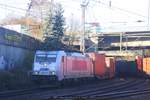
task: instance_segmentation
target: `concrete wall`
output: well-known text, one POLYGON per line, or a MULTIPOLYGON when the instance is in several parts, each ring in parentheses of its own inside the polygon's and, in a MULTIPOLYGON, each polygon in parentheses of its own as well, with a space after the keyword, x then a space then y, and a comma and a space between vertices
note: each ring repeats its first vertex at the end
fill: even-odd
POLYGON ((5 70, 11 69, 17 67, 32 67, 32 63, 34 56, 34 51, 33 51, 26 49, 16 47, 4 45, 0 44, 0 69, 7 69, 5 70))
POLYGON ((29 68, 31 69, 33 61, 34 55, 34 51, 35 53, 36 49, 38 49, 41 43, 41 41, 34 38, 17 32, 12 30, 7 29, 0 27, 0 69, 10 69, 14 68, 19 67, 23 69, 29 69, 29 68))

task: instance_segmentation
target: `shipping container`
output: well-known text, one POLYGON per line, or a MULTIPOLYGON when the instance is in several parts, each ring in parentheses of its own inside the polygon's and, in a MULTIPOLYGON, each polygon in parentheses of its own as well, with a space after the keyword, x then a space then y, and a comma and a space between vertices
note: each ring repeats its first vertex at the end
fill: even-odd
POLYGON ((116 62, 116 76, 126 77, 137 76, 137 72, 138 74, 137 70, 137 66, 135 61, 119 60, 117 61, 116 62))
POLYGON ((148 75, 150 75, 150 58, 143 58, 143 72, 144 72, 148 75))
POLYGON ((94 68, 93 66, 94 72, 94 74, 97 78, 102 79, 110 78, 114 77, 115 73, 115 59, 111 57, 112 58, 108 57, 106 58, 105 54, 93 53, 88 53, 89 57, 93 60, 93 64, 94 68))
POLYGON ((106 70, 105 56, 104 54, 95 54, 94 68, 95 77, 96 76, 101 78, 105 78, 106 70))
POLYGON ((143 60, 142 62, 143 58, 140 56, 136 56, 136 58, 137 68, 139 72, 142 72, 143 68, 143 60))
POLYGON ((147 58, 147 66, 146 71, 149 76, 150 74, 150 58, 147 58))
POLYGON ((147 73, 146 72, 147 64, 147 58, 143 58, 143 72, 147 73))
POLYGON ((107 70, 105 60, 105 55, 104 54, 92 53, 88 53, 89 57, 93 60, 93 64, 94 68, 93 66, 94 71, 94 75, 98 78, 102 78, 101 79, 106 77, 105 73, 106 75, 106 68, 107 70))
POLYGON ((106 57, 105 59, 107 70, 106 71, 109 75, 110 79, 111 78, 115 76, 115 58, 113 57, 106 57))

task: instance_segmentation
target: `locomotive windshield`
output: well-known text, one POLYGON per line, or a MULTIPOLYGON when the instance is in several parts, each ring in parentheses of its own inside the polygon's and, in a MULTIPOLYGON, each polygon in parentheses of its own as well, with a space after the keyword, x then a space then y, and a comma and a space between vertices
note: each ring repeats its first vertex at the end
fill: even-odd
POLYGON ((40 54, 36 55, 36 62, 41 62, 39 63, 44 62, 48 62, 49 63, 56 62, 56 55, 49 55, 43 54, 40 54))

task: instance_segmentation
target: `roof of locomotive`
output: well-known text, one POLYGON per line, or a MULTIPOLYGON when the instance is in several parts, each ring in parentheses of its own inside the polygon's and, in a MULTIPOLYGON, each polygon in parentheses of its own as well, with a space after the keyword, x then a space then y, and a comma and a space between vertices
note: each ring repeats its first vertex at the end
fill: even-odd
POLYGON ((60 51, 62 50, 58 51, 42 51, 38 50, 37 49, 36 54, 40 54, 38 55, 43 54, 47 55, 50 54, 56 54, 56 56, 59 52, 63 52, 68 56, 75 56, 80 57, 84 57, 86 56, 82 53, 78 52, 70 52, 60 51))

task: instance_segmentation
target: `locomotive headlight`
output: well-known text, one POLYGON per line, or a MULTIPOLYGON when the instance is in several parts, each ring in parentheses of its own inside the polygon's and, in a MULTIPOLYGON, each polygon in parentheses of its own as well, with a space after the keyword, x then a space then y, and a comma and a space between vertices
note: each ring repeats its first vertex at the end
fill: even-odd
POLYGON ((55 73, 56 72, 52 71, 52 75, 55 75, 55 73))
POLYGON ((37 75, 39 73, 36 71, 33 73, 37 75))
POLYGON ((44 66, 46 67, 47 65, 45 62, 44 66))

